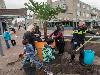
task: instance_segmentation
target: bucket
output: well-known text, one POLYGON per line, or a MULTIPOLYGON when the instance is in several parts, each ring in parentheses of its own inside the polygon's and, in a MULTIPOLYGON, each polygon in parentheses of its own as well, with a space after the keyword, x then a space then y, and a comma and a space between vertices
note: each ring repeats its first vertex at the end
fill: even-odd
POLYGON ((41 61, 42 59, 42 49, 46 43, 47 42, 35 42, 35 48, 36 46, 38 56, 41 61))
POLYGON ((91 50, 84 50, 84 55, 83 53, 84 57, 84 61, 83 59, 84 63, 84 64, 89 65, 93 64, 94 60, 94 58, 95 52, 91 50))

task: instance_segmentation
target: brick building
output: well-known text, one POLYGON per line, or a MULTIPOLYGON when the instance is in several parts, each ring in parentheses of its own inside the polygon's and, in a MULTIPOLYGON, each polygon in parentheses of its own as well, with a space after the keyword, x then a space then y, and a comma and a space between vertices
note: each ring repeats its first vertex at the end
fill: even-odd
POLYGON ((0 9, 5 9, 6 8, 5 1, 4 0, 0 0, 0 9))
POLYGON ((100 10, 96 8, 94 8, 88 4, 85 3, 79 0, 58 0, 54 2, 51 1, 53 0, 47 0, 47 3, 54 7, 60 6, 60 7, 66 11, 63 12, 58 14, 57 19, 60 20, 58 19, 63 20, 75 21, 75 22, 80 20, 84 20, 89 22, 95 20, 96 21, 100 21, 100 10))

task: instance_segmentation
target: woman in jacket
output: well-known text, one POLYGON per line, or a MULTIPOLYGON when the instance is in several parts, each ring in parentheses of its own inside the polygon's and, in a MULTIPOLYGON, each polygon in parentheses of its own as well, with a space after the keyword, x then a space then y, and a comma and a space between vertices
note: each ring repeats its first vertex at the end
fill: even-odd
POLYGON ((63 54, 64 50, 64 44, 65 46, 64 37, 59 26, 58 25, 57 30, 55 30, 52 34, 51 32, 50 37, 54 37, 52 38, 55 39, 57 50, 58 48, 59 52, 58 54, 63 54))

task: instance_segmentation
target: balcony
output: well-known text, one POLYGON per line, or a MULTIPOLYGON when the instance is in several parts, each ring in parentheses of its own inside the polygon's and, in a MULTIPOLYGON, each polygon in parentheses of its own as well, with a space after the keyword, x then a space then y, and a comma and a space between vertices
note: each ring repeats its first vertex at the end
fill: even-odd
POLYGON ((65 13, 67 11, 68 7, 66 4, 61 4, 60 7, 62 9, 62 13, 65 13))

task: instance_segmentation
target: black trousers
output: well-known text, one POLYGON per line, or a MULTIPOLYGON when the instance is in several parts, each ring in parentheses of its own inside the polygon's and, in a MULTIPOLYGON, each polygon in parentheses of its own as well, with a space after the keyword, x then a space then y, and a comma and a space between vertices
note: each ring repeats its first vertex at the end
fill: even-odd
MULTIPOLYGON (((78 49, 76 48, 81 46, 79 45, 81 44, 76 44, 72 43, 71 45, 72 47, 71 58, 71 62, 74 61, 75 57, 75 50, 78 49)), ((80 51, 79 61, 81 64, 83 59, 84 55, 83 57, 84 45, 81 49, 80 47, 80 51)))
POLYGON ((57 43, 56 46, 59 51, 59 54, 62 54, 64 52, 64 48, 65 44, 63 43, 57 43))
POLYGON ((16 44, 16 41, 15 40, 11 40, 12 47, 13 46, 17 45, 16 44))
POLYGON ((55 39, 57 49, 59 50, 59 54, 62 54, 64 52, 65 42, 63 38, 57 38, 59 39, 55 39))

